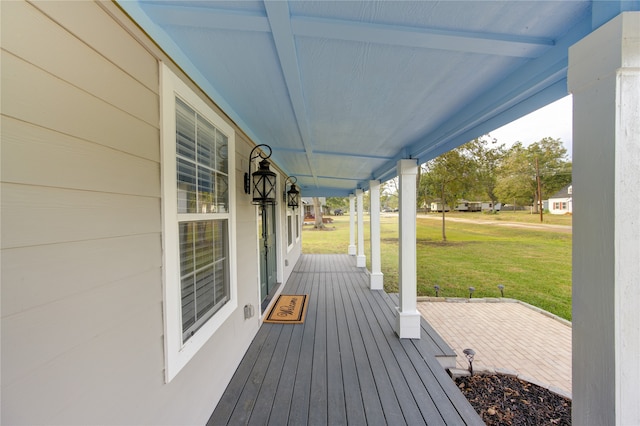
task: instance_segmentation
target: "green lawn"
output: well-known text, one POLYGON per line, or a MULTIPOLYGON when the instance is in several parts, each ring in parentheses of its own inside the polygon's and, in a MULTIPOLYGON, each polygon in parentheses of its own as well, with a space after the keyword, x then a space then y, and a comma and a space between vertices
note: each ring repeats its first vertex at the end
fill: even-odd
MULTIPOLYGON (((434 284, 440 285, 440 297, 469 297, 469 287, 475 287, 474 297, 500 297, 498 284, 504 285, 505 297, 518 299, 539 307, 571 321, 571 233, 510 228, 455 222, 447 222, 447 243, 441 241, 441 222, 418 215, 417 224, 417 271, 418 295, 435 296, 434 284)), ((347 253, 349 241, 349 216, 333 217, 334 221, 325 231, 315 231, 310 224, 303 227, 303 253, 347 253)), ((398 229, 397 214, 381 217, 381 252, 385 289, 390 292, 397 291, 398 275, 398 229)), ((369 217, 365 214, 365 255, 370 269, 369 236, 369 217)), ((494 215, 475 215, 476 219, 499 220, 507 221, 505 213, 494 215)), ((531 215, 515 212, 509 221, 527 222, 531 215)), ((555 224, 571 224, 571 217, 558 217, 565 222, 555 224)), ((471 218, 473 214, 457 214, 456 217, 471 218)))

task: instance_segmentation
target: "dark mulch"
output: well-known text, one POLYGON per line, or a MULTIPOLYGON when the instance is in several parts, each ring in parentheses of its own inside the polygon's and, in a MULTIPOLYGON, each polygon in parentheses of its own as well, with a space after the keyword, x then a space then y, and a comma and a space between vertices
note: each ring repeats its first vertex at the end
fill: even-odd
POLYGON ((504 375, 475 375, 470 377, 463 377, 454 379, 458 386, 485 423, 490 426, 495 425, 571 425, 571 401, 541 387, 513 377, 504 375))

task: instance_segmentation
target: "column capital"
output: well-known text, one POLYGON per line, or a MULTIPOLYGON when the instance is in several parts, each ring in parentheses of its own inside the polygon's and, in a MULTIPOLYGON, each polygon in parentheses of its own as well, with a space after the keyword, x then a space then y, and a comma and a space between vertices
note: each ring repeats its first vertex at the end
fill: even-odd
POLYGON ((640 37, 633 37, 632 34, 640 34, 640 12, 626 12, 616 17, 569 48, 569 66, 567 83, 569 92, 573 93, 591 85, 595 81, 600 80, 607 76, 615 73, 621 68, 640 68, 640 37))
POLYGON ((417 175, 417 159, 400 159, 397 164, 397 171, 398 175, 412 175, 410 174, 417 175))

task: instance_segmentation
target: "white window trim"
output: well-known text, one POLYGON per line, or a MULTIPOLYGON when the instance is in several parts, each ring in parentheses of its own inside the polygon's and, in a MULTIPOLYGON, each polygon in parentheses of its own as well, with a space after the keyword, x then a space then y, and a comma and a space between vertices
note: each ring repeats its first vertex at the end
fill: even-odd
POLYGON ((285 221, 286 236, 287 252, 288 254, 293 248, 296 242, 295 228, 296 224, 295 222, 295 218, 290 208, 289 209, 285 203, 286 212, 285 221), (291 242, 289 245, 289 232, 291 232, 291 242), (291 218, 291 227, 289 230, 289 218, 291 218))
POLYGON ((165 379, 168 384, 205 344, 238 307, 237 295, 236 238, 235 209, 235 131, 201 98, 164 64, 160 63, 161 157, 163 237, 163 294, 165 369, 165 379), (230 300, 183 344, 181 310, 181 294, 179 260, 176 166, 175 98, 177 94, 184 99, 228 137, 229 237, 228 235, 230 294, 230 300))

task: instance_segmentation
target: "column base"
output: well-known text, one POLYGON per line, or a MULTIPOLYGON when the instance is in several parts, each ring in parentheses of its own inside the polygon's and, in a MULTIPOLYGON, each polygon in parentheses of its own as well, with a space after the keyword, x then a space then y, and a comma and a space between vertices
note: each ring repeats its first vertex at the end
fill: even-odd
POLYGON ((382 290, 384 289, 383 282, 383 275, 380 271, 376 273, 371 273, 370 276, 370 289, 373 290, 382 290))
POLYGON ((354 256, 356 255, 356 246, 354 245, 349 245, 348 248, 348 254, 354 256))
POLYGON ((420 339, 421 335, 421 317, 419 311, 407 312, 402 312, 396 307, 397 312, 396 319, 396 326, 395 331, 399 338, 420 339))
POLYGON ((356 266, 359 267, 366 267, 366 256, 362 255, 358 255, 356 259, 356 266))

